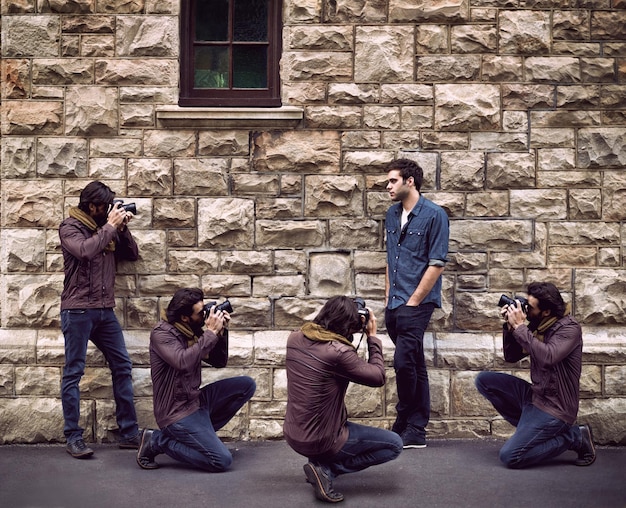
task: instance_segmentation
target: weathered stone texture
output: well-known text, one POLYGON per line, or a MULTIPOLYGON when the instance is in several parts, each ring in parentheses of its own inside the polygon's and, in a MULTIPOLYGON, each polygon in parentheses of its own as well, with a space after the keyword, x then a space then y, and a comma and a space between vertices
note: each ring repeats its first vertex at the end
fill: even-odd
MULTIPOLYGON (((472 383, 479 369, 495 369, 529 379, 528 360, 510 366, 502 359, 498 299, 501 294, 522 294, 530 280, 548 280, 559 286, 584 330, 580 418, 592 423, 598 442, 626 444, 624 374, 626 355, 625 291, 626 235, 626 45, 624 1, 576 4, 438 0, 284 0, 279 92, 283 105, 303 109, 299 125, 247 126, 239 107, 237 123, 207 126, 198 107, 174 129, 162 121, 161 111, 177 109, 180 78, 179 1, 171 0, 18 0, 2 3, 0 216, 0 428, 3 442, 63 441, 59 387, 64 355, 58 308, 64 269, 57 228, 87 182, 98 178, 139 209, 130 226, 140 248, 140 260, 118 265, 115 311, 123 327, 131 359, 140 426, 153 426, 148 348, 149 332, 178 287, 200 286, 211 299, 230 298, 233 305, 229 369, 203 371, 204 383, 239 373, 253 376, 258 388, 254 398, 220 434, 227 439, 281 438, 286 399, 285 345, 289 331, 312 319, 328 297, 338 293, 363 296, 376 316, 389 380, 382 390, 351 386, 348 398, 350 417, 388 429, 395 418, 394 348, 384 325, 385 263, 384 215, 391 202, 385 188, 387 163, 401 156, 417 161, 423 169, 422 194, 440 205, 450 217, 450 258, 443 277, 442 308, 436 310, 424 340, 433 399, 429 434, 440 437, 509 437, 513 430, 477 393, 472 383)), ((83 417, 87 440, 114 441, 116 422, 109 375, 103 355, 90 344, 83 387, 83 417)))

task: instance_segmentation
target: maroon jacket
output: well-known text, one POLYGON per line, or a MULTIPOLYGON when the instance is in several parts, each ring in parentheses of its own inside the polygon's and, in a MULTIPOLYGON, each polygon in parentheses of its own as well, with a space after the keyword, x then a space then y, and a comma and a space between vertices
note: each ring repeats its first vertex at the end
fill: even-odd
POLYGON ((325 342, 310 340, 299 330, 291 333, 288 339, 286 357, 288 400, 283 430, 286 441, 295 451, 307 457, 331 456, 339 452, 348 439, 348 430, 346 426, 347 414, 344 399, 347 388, 350 381, 367 386, 379 387, 385 384, 385 372, 381 341, 375 337, 368 337, 369 357, 367 362, 360 358, 352 346, 336 341, 325 342))
POLYGON ((200 409, 201 360, 208 354, 207 363, 219 368, 226 366, 228 354, 228 333, 226 329, 219 337, 207 329, 196 343, 189 347, 187 338, 173 325, 165 321, 161 321, 152 331, 150 337, 150 354, 151 374, 153 385, 153 402, 155 418, 161 429, 176 422, 200 409))
POLYGON ((505 327, 503 338, 504 354, 506 362, 516 362, 529 354, 531 361, 530 367, 533 393, 532 402, 535 407, 571 425, 576 421, 579 404, 579 386, 582 364, 582 331, 578 322, 572 316, 564 316, 546 331, 543 342, 536 339, 526 325, 521 325, 514 331, 510 331, 505 327))
POLYGON ((62 222, 59 228, 59 233, 64 260, 64 269, 65 273, 64 288, 61 295, 61 309, 113 308, 115 306, 114 291, 116 268, 117 261, 123 260, 134 261, 138 259, 138 247, 128 228, 121 232, 111 225, 107 223, 95 233, 77 219, 70 217, 62 222), (116 244, 115 252, 110 251, 105 248, 113 239, 116 244))

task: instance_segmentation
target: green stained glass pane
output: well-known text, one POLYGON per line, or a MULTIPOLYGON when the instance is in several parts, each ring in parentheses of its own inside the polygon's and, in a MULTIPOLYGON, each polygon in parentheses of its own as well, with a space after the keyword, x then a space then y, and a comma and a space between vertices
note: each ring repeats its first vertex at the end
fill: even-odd
POLYGON ((194 88, 229 88, 228 69, 228 49, 225 47, 216 47, 198 47, 195 49, 194 84, 194 88))
POLYGON ((234 0, 233 41, 267 42, 268 38, 268 4, 269 0, 234 0))
POLYGON ((267 88, 267 46, 235 46, 233 49, 233 88, 267 88))
POLYGON ((229 5, 229 0, 197 0, 196 9, 195 26, 196 24, 195 37, 195 41, 204 41, 219 42, 228 41, 228 27, 229 5))

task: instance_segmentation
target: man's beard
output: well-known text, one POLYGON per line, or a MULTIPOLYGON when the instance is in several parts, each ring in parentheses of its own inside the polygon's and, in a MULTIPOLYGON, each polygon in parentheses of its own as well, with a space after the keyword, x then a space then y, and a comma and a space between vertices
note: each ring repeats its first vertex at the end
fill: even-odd
POLYGON ((533 318, 528 320, 529 322, 528 326, 529 330, 533 331, 537 330, 543 318, 540 316, 541 317, 533 318))
POLYGON ((100 227, 104 226, 107 223, 108 215, 104 214, 105 215, 101 215, 93 216, 93 218, 97 225, 100 227))
POLYGON ((204 330, 203 329, 203 323, 198 323, 190 322, 190 327, 195 335, 199 337, 203 334, 204 330))

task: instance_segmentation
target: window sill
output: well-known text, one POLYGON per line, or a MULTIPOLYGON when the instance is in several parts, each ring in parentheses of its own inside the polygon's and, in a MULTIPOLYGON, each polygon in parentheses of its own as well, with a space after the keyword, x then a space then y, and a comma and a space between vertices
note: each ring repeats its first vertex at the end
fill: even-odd
POLYGON ((209 107, 205 108, 193 107, 163 106, 156 109, 157 126, 165 128, 209 128, 213 129, 240 128, 248 129, 253 128, 267 128, 271 129, 282 128, 295 128, 303 119, 303 108, 294 106, 284 106, 276 108, 217 108, 209 107))

